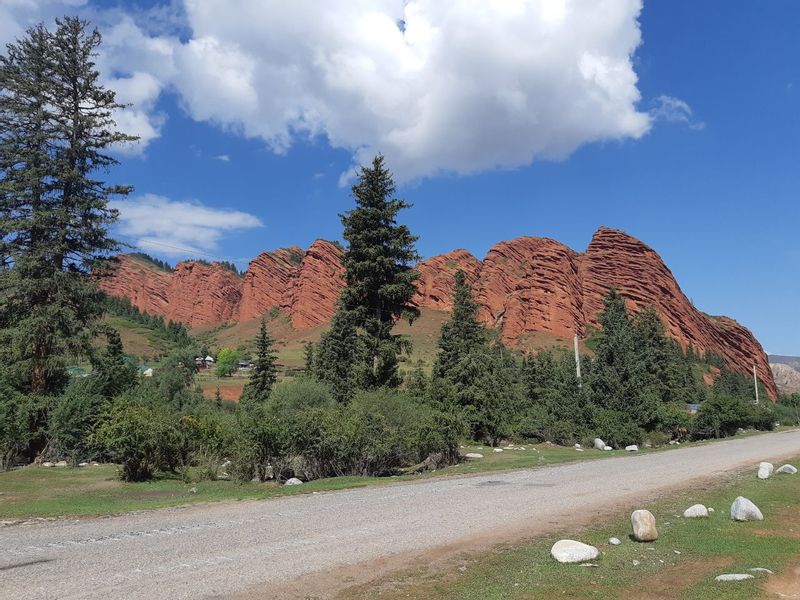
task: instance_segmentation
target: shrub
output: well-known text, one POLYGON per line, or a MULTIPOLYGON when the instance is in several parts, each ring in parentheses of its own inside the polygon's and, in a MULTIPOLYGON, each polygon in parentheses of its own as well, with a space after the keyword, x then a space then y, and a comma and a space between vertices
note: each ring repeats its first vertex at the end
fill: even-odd
POLYGON ((268 404, 272 413, 282 418, 289 418, 304 410, 312 408, 330 408, 335 406, 336 402, 329 387, 325 384, 313 379, 302 377, 297 379, 285 380, 275 386, 270 396, 268 404))
POLYGON ((151 478, 156 470, 164 470, 173 468, 180 453, 180 435, 173 417, 165 411, 138 404, 122 401, 113 406, 110 418, 99 427, 92 438, 95 443, 109 454, 112 459, 120 465, 120 478, 125 481, 143 481, 151 478))
POLYGON ((594 431, 596 436, 601 438, 608 444, 617 447, 623 447, 627 445, 641 443, 643 432, 629 416, 625 413, 620 411, 605 409, 597 409, 594 414, 593 419, 594 431))
POLYGON ((233 455, 237 437, 235 417, 229 414, 220 412, 215 413, 210 412, 203 415, 190 415, 182 417, 180 421, 181 429, 186 450, 185 454, 186 458, 185 464, 200 467, 202 477, 214 480, 218 477, 221 464, 226 458, 233 455))
MULTIPOLYGON (((681 440, 686 438, 693 424, 693 418, 687 409, 686 404, 682 403, 668 403, 660 406, 658 410, 657 421, 657 430, 662 432, 669 436, 667 440, 672 439, 681 440)), ((656 437, 649 435, 650 439, 654 441, 656 437)))
POLYGON ((711 437, 719 438, 734 435, 738 428, 745 428, 753 425, 756 420, 755 407, 747 401, 740 398, 721 395, 715 395, 702 403, 696 418, 692 436, 699 439, 711 437))
POLYGON ((25 449, 33 437, 33 423, 35 416, 35 406, 31 399, 10 389, 0 389, 0 470, 8 470, 14 462, 25 449))
POLYGON ((80 458, 88 458, 92 449, 89 443, 89 436, 104 415, 108 401, 101 395, 92 392, 91 386, 84 379, 73 383, 68 387, 63 396, 57 399, 48 417, 48 435, 52 450, 58 455, 66 458, 74 465, 78 463, 80 458))

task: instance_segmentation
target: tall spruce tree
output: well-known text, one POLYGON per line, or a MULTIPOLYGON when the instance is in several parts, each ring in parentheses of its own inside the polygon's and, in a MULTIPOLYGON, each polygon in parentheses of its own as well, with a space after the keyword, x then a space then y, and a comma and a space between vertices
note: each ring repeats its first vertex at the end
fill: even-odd
POLYGON ((344 227, 343 237, 349 243, 343 259, 346 285, 340 299, 341 309, 350 313, 353 324, 363 333, 362 340, 366 362, 359 371, 360 384, 367 388, 401 383, 397 373, 398 354, 409 349, 408 340, 391 332, 398 319, 405 317, 411 322, 420 314, 410 302, 416 290, 414 282, 419 276, 412 266, 419 258, 415 248, 416 237, 412 235, 408 227, 397 223, 397 214, 411 205, 393 197, 396 189, 391 174, 385 165, 383 156, 377 155, 370 167, 363 167, 358 174, 358 180, 351 190, 357 204, 354 209, 340 216, 344 227))
POLYGON ((442 327, 438 344, 439 352, 434 367, 434 374, 439 377, 446 377, 463 357, 486 344, 486 332, 483 326, 477 320, 478 305, 474 302, 471 287, 463 270, 458 270, 455 275, 455 283, 453 295, 453 310, 450 319, 442 327))
POLYGON ((108 236, 108 228, 118 214, 107 205, 110 196, 130 193, 129 187, 108 186, 96 176, 118 162, 105 152, 110 146, 137 139, 117 131, 112 114, 121 107, 112 91, 102 87, 93 59, 101 42, 100 34, 80 18, 57 19, 54 33, 41 26, 34 27, 18 42, 8 45, 6 56, 0 56, 0 181, 0 251, 5 267, 0 272, 3 300, 0 306, 0 351, 18 389, 38 393, 58 392, 66 381, 64 356, 89 352, 91 325, 103 310, 103 300, 86 275, 100 272, 116 242, 108 236))
POLYGON ((359 339, 353 319, 352 314, 340 307, 334 315, 329 330, 322 335, 315 354, 312 371, 314 378, 329 385, 337 401, 341 403, 347 403, 350 399, 357 386, 357 365, 363 364, 363 347, 359 339))
POLYGON ((243 391, 243 400, 255 402, 261 404, 266 402, 277 380, 277 353, 274 347, 274 341, 269 332, 264 318, 262 318, 258 335, 256 339, 256 356, 252 373, 246 387, 243 391))

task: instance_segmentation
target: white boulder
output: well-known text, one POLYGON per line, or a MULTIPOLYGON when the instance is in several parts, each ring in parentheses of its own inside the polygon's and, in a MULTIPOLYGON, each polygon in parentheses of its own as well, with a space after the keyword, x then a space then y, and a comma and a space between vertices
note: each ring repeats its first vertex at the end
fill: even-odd
POLYGON ((719 582, 740 581, 751 579, 753 579, 753 575, 747 574, 723 574, 715 577, 715 581, 719 582))
POLYGON ((688 518, 703 518, 709 516, 709 512, 707 508, 702 504, 696 504, 684 510, 683 517, 688 518))
POLYGON ((58 467, 66 467, 68 466, 67 461, 63 460, 55 463, 55 466, 58 467))
POLYGON ((603 449, 605 451, 612 451, 614 447, 606 445, 603 449))
POLYGON ((286 481, 284 485, 289 486, 300 485, 304 483, 299 479, 295 477, 292 477, 286 481))
POLYGON ((794 466, 789 464, 785 464, 777 469, 775 472, 778 474, 795 474, 799 471, 794 466))
POLYGON ((658 540, 658 533, 656 527, 656 520, 653 514, 647 510, 642 509, 634 511, 631 515, 631 520, 634 539, 641 542, 648 542, 658 540))
POLYGON ((768 462, 761 462, 758 469, 757 476, 760 479, 764 480, 769 478, 772 474, 774 470, 773 464, 768 462))
POLYGON ((601 439, 599 438, 595 438, 593 444, 594 449, 601 450, 605 450, 606 446, 605 442, 601 439))
POLYGON ((621 542, 618 538, 614 537, 613 537, 608 540, 608 544, 616 546, 621 544, 621 542))
POLYGON ((483 454, 477 453, 468 453, 464 456, 468 459, 480 459, 484 457, 483 454))
POLYGON ((639 447, 636 445, 629 445, 625 447, 625 451, 628 452, 637 452, 639 451, 639 447))
POLYGON ((503 451, 503 449, 499 448, 494 448, 493 452, 496 453, 502 453, 503 451))
POLYGON ((48 462, 44 462, 40 465, 43 467, 49 468, 54 466, 54 463, 47 461, 48 462))
POLYGON ((555 543, 551 549, 551 554, 555 560, 561 563, 580 563, 597 558, 599 555, 599 551, 596 547, 573 540, 564 539, 555 543))
POLYGON ((730 512, 731 519, 735 521, 760 521, 764 519, 763 515, 757 506, 753 502, 746 498, 738 496, 732 504, 730 512))

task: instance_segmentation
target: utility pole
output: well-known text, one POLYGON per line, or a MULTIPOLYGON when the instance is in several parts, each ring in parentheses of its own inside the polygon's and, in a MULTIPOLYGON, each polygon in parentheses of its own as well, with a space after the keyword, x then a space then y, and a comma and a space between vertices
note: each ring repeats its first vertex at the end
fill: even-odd
POLYGON ((574 336, 574 350, 576 366, 576 371, 579 389, 582 388, 581 370, 579 350, 579 338, 577 332, 574 336))
POLYGON ((759 404, 758 378, 757 373, 756 366, 754 363, 753 368, 753 372, 755 391, 755 404, 759 404))

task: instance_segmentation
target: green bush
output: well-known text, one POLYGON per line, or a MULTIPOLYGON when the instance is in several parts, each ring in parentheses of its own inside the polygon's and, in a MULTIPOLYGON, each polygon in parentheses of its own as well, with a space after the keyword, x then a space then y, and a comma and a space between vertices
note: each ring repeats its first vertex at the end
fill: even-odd
POLYGON ((8 388, 2 388, 0 392, 0 470, 7 470, 27 447, 34 435, 33 426, 36 410, 35 404, 31 399, 8 388))
POLYGON ((739 428, 753 427, 759 429, 770 430, 774 428, 775 414, 770 407, 762 406, 756 406, 740 397, 733 397, 722 395, 715 395, 702 403, 695 422, 692 436, 699 439, 712 437, 717 438, 734 435, 739 428))
POLYGON ((180 425, 186 450, 184 454, 186 459, 184 464, 199 467, 202 476, 212 480, 217 479, 222 462, 233 455, 237 439, 237 424, 234 415, 222 412, 209 412, 202 415, 188 415, 180 418, 180 425))
POLYGON ((303 377, 289 380, 285 380, 275 386, 269 398, 268 404, 272 413, 278 415, 282 418, 289 418, 304 410, 312 408, 331 408, 335 406, 336 402, 328 386, 311 378, 303 377))
POLYGON ((800 394, 795 394, 792 396, 785 396, 780 399, 778 403, 774 405, 775 416, 777 421, 784 425, 800 425, 800 394))
POLYGON ((122 401, 113 406, 110 418, 99 426, 92 438, 95 443, 120 465, 120 478, 125 481, 143 481, 151 478, 157 470, 174 469, 181 450, 181 436, 174 418, 171 414, 165 411, 138 404, 122 401))
POLYGON ((93 392, 88 380, 79 380, 70 384, 65 392, 61 397, 57 398, 48 418, 48 435, 52 450, 58 455, 64 457, 75 466, 81 458, 88 459, 93 449, 89 443, 89 437, 94 429, 104 416, 108 402, 102 395, 93 392))
POLYGON ((618 447, 622 447, 632 444, 640 444, 643 437, 643 432, 627 414, 621 411, 605 409, 597 409, 593 415, 594 435, 604 440, 606 444, 618 447))

